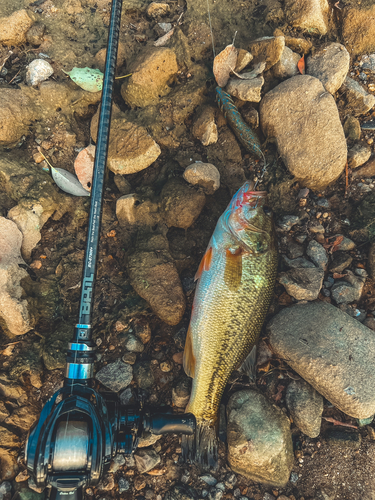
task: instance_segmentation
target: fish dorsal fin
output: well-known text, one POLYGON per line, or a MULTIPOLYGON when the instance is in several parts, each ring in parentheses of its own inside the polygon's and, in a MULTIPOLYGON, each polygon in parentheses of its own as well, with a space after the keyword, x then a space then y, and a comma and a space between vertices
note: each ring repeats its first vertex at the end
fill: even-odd
POLYGON ((183 365, 185 373, 190 377, 194 378, 195 374, 195 368, 196 360, 195 356, 193 352, 192 335, 191 327, 189 324, 185 345, 183 357, 183 365))
POLYGON ((210 268, 212 260, 212 255, 213 251, 212 247, 209 247, 205 253, 201 261, 198 269, 195 275, 194 279, 195 281, 199 279, 204 271, 208 271, 210 268))
POLYGON ((241 248, 237 248, 233 253, 228 248, 226 251, 226 264, 224 274, 224 279, 225 283, 231 291, 236 291, 240 285, 242 276, 242 257, 243 251, 241 248))

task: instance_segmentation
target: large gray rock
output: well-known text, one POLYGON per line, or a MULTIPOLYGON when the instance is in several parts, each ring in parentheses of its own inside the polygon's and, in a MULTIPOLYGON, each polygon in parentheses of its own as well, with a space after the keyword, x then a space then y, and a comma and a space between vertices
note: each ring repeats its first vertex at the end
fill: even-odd
POLYGON ((293 463, 293 450, 289 420, 284 413, 263 395, 257 392, 249 390, 243 390, 236 393, 231 397, 227 407, 228 422, 227 426, 228 460, 233 471, 242 474, 248 479, 278 487, 284 487, 288 481, 293 463))
POLYGON ((288 386, 286 394, 286 403, 295 424, 303 433, 312 438, 316 438, 320 434, 321 422, 321 418, 323 410, 323 397, 309 384, 302 380, 293 380, 288 386))
POLYGON ((348 269, 343 279, 335 283, 332 287, 331 291, 332 297, 336 302, 338 304, 347 304, 359 300, 361 296, 365 281, 365 277, 356 276, 348 269))
POLYGON ((133 376, 133 370, 131 365, 124 363, 120 360, 113 363, 109 363, 96 373, 96 379, 109 389, 115 392, 118 392, 124 389, 131 383, 133 376))
POLYGON ((349 69, 350 55, 344 46, 338 43, 330 43, 323 46, 312 55, 307 58, 307 69, 306 73, 319 79, 323 84, 326 90, 332 94, 334 94, 341 86, 344 81, 349 69))
POLYGON ((353 417, 363 419, 375 414, 375 393, 373 389, 375 382, 375 337, 373 332, 351 317, 332 305, 322 302, 316 302, 291 307, 283 310, 270 321, 267 326, 271 347, 276 354, 283 359, 305 380, 312 385, 315 389, 343 412, 353 417))
POLYGON ((375 96, 367 92, 358 82, 354 80, 347 76, 341 88, 343 92, 344 90, 347 100, 347 109, 350 109, 356 116, 364 114, 368 112, 375 104, 375 96))
POLYGON ((309 268, 305 267, 297 268, 292 267, 289 271, 280 274, 278 280, 284 286, 288 294, 298 300, 313 300, 317 299, 323 283, 324 272, 321 268, 313 267, 309 268))
POLYGON ((314 32, 321 35, 326 35, 328 28, 328 24, 329 4, 327 0, 285 0, 284 9, 287 20, 293 27, 300 28, 309 32, 314 32))
POLYGON ((260 112, 261 126, 266 136, 275 139, 280 154, 289 171, 305 186, 315 190, 321 190, 337 179, 345 167, 347 156, 347 148, 344 134, 335 101, 331 95, 326 92, 320 80, 308 75, 299 75, 286 80, 265 95, 260 104, 260 112))

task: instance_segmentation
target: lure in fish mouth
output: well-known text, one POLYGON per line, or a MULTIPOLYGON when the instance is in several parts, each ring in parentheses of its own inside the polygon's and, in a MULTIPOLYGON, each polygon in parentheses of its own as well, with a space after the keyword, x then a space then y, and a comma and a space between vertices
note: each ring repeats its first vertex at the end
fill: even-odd
POLYGON ((272 214, 267 205, 267 193, 263 191, 255 191, 253 183, 246 182, 233 197, 227 208, 218 221, 196 275, 197 282, 190 323, 187 335, 184 353, 184 370, 193 380, 191 396, 186 411, 193 413, 197 421, 197 430, 194 436, 183 436, 182 449, 184 458, 201 464, 206 467, 217 465, 217 437, 216 433, 220 401, 227 382, 232 372, 241 365, 256 343, 272 298, 277 268, 277 253, 272 214))

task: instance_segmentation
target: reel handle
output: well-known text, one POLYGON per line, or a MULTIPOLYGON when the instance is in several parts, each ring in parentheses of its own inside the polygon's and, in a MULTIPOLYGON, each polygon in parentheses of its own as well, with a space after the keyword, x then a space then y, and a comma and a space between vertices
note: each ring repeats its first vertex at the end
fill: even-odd
POLYGON ((180 433, 190 435, 194 433, 196 426, 196 420, 193 414, 189 413, 180 415, 176 414, 154 413, 148 412, 143 419, 143 424, 144 430, 149 431, 155 434, 160 435, 170 433, 180 433))

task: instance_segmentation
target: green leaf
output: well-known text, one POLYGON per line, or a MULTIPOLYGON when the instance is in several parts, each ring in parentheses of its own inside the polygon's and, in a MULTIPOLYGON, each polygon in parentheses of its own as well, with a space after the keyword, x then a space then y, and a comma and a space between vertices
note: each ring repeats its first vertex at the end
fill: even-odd
POLYGON ((84 90, 91 92, 97 92, 102 90, 103 84, 103 73, 98 69, 94 69, 86 67, 84 68, 78 68, 74 67, 70 72, 64 72, 80 87, 84 90))

